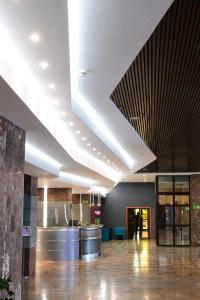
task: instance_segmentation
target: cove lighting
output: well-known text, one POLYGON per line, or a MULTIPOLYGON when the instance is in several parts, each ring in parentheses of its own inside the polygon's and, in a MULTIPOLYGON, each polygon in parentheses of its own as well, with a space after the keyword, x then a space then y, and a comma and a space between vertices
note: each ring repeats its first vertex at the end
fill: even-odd
POLYGON ((70 173, 65 172, 61 172, 60 171, 59 176, 65 178, 65 179, 74 180, 75 182, 79 182, 83 184, 94 185, 94 184, 96 181, 86 177, 84 177, 70 173))
POLYGON ((92 124, 104 137, 108 142, 110 144, 116 149, 123 159, 128 167, 131 169, 135 163, 135 161, 120 144, 113 134, 112 133, 106 123, 101 117, 98 112, 96 112, 94 108, 89 104, 84 97, 77 93, 75 93, 73 97, 73 101, 75 101, 78 106, 86 116, 92 124))
POLYGON ((69 33, 70 61, 71 88, 72 104, 74 101, 76 108, 75 109, 79 110, 84 118, 85 118, 90 122, 92 127, 107 141, 108 145, 112 146, 116 151, 129 168, 131 169, 136 162, 122 146, 106 124, 106 120, 103 119, 99 113, 81 93, 79 89, 79 84, 82 79, 78 76, 77 71, 81 69, 80 52, 81 50, 80 43, 82 31, 81 22, 81 6, 82 4, 80 0, 75 1, 73 0, 68 0, 68 11, 69 33))
MULTIPOLYGON (((61 104, 56 100, 54 105, 55 98, 50 99, 46 89, 31 70, 31 66, 23 52, 18 46, 18 42, 8 29, 7 23, 0 11, 0 24, 1 48, 0 62, 1 70, 1 76, 10 86, 35 116, 48 130, 55 139, 72 158, 76 162, 113 181, 118 181, 121 176, 114 168, 111 168, 82 148, 78 146, 77 142, 72 133, 66 126, 66 121, 60 116, 60 110, 55 109, 55 104, 61 104)), ((61 166, 61 164, 48 155, 39 150, 38 148, 31 145, 26 145, 26 151, 28 155, 35 157, 42 161, 42 160, 51 166, 54 166, 58 171, 61 166)))
POLYGON ((26 143, 25 146, 26 151, 42 160, 55 167, 59 169, 62 165, 57 161, 52 158, 45 153, 40 150, 34 146, 28 143, 26 143))

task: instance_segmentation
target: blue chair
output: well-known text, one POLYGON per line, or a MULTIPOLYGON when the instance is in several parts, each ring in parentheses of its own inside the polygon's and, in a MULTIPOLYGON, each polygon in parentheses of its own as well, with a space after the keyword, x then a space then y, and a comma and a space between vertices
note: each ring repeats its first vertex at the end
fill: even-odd
POLYGON ((121 239, 125 240, 126 238, 126 228, 124 227, 115 227, 114 230, 114 238, 115 240, 119 239, 120 236, 120 240, 121 239))
POLYGON ((108 227, 103 227, 102 230, 102 241, 107 241, 112 240, 112 229, 108 227))

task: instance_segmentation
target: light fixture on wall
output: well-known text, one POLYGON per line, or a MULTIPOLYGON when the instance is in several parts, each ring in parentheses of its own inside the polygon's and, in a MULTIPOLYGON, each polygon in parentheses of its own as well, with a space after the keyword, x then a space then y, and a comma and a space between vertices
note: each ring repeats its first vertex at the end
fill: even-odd
POLYGON ((46 187, 44 187, 44 191, 43 206, 43 227, 47 227, 48 223, 48 188, 46 187))
POLYGON ((92 206, 94 206, 95 199, 94 198, 94 193, 92 193, 92 206))
POLYGON ((101 196, 99 192, 98 194, 98 201, 97 206, 101 206, 101 196))

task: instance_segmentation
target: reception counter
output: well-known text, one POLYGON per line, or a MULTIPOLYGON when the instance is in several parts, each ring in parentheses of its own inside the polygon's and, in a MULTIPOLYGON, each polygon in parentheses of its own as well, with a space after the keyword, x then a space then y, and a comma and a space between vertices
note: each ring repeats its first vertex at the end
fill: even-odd
POLYGON ((87 260, 93 259, 98 257, 101 253, 101 231, 102 225, 89 225, 85 226, 58 227, 38 228, 37 233, 37 260, 51 260, 55 261, 76 260, 80 259, 87 260))
POLYGON ((47 228, 38 228, 37 233, 37 259, 42 260, 52 260, 56 261, 75 260, 79 260, 79 228, 75 227, 49 227, 47 228))
POLYGON ((102 230, 103 225, 89 225, 85 226, 81 226, 80 229, 80 234, 81 232, 80 239, 81 259, 84 260, 90 260, 96 258, 101 255, 101 246, 102 230))

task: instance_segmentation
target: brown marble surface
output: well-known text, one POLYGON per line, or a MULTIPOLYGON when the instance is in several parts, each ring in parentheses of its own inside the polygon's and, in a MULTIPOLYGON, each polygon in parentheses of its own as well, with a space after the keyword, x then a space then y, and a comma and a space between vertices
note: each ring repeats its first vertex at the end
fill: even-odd
POLYGON ((102 256, 97 261, 91 262, 76 261, 76 262, 37 262, 36 278, 25 280, 23 286, 23 300, 111 300, 155 300, 159 299, 176 300, 200 300, 200 259, 197 255, 197 248, 187 247, 157 247, 155 242, 152 240, 135 241, 131 240, 121 241, 116 241, 104 242, 102 246, 102 256))
POLYGON ((23 214, 22 209, 23 205, 24 179, 24 161, 25 139, 25 132, 21 129, 2 117, 0 117, 0 270, 1 276, 5 276, 10 275, 12 280, 12 288, 15 293, 15 300, 21 299, 21 279, 22 257, 22 218, 23 214))
POLYGON ((200 206, 200 175, 191 175, 190 178, 190 196, 191 216, 191 242, 193 246, 197 245, 197 241, 200 241, 200 208, 194 208, 200 206))
MULTIPOLYGON (((72 189, 70 188, 48 188, 48 201, 71 201, 72 197, 72 189)), ((43 201, 44 197, 44 189, 42 188, 38 188, 38 192, 37 197, 38 195, 38 201, 43 201)))

